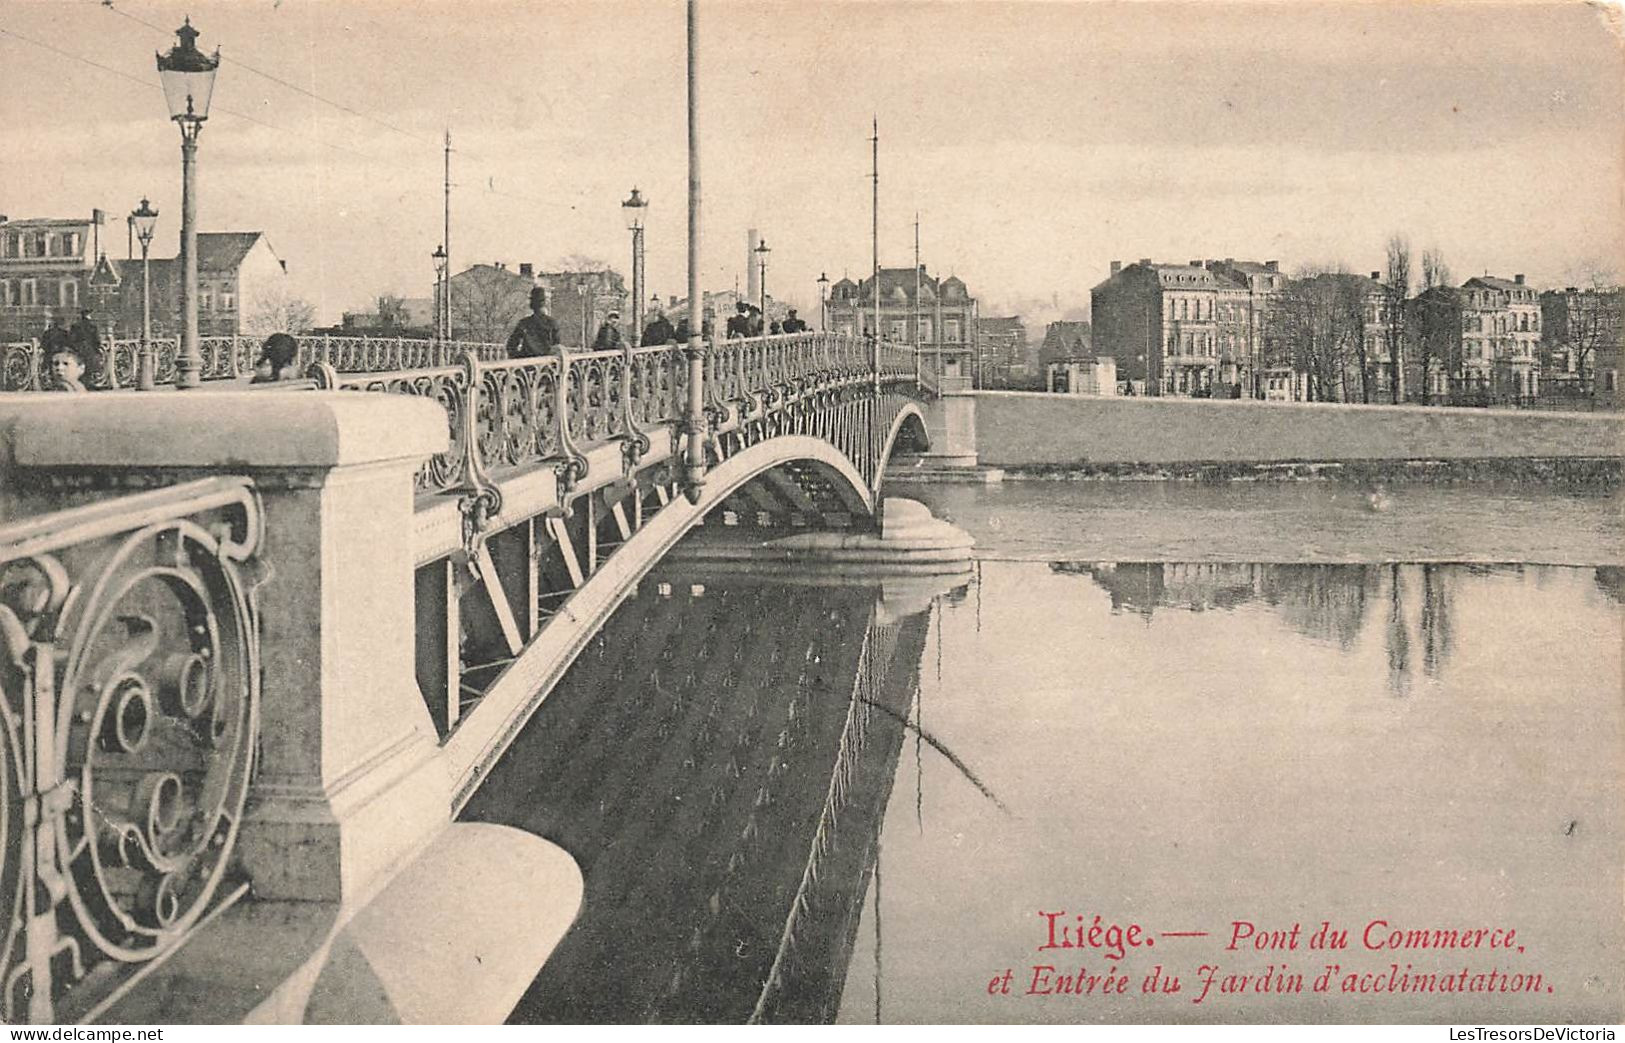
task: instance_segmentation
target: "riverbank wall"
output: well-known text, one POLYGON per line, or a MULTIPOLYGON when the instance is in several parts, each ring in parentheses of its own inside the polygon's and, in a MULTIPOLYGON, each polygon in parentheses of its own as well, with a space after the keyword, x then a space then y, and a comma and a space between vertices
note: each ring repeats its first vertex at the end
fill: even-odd
POLYGON ((1097 398, 1021 392, 978 392, 966 397, 974 401, 975 458, 980 466, 1003 469, 1013 477, 1073 474, 1215 478, 1251 476, 1313 477, 1327 468, 1395 477, 1618 474, 1625 455, 1625 415, 1452 408, 1151 398, 1097 398))

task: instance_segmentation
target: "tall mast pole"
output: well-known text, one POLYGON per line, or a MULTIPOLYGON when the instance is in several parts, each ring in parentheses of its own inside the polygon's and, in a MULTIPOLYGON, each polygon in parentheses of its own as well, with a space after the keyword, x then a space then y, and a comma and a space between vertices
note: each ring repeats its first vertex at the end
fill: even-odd
POLYGON ((443 330, 442 334, 443 340, 450 341, 452 332, 451 307, 451 292, 450 211, 451 190, 450 173, 451 140, 449 126, 445 129, 444 146, 444 179, 443 248, 446 254, 444 262, 445 270, 441 292, 443 296, 441 308, 443 330))
POLYGON ((872 271, 871 288, 874 304, 873 357, 872 361, 875 387, 877 394, 879 385, 881 320, 879 276, 878 233, 878 115, 873 117, 872 156, 872 173, 873 189, 872 212, 872 271))
POLYGON ((688 315, 689 336, 684 351, 688 365, 687 402, 683 425, 685 435, 683 493, 691 504, 697 505, 700 499, 705 468, 703 398, 704 365, 703 314, 699 270, 701 191, 698 124, 697 119, 697 0, 686 0, 687 40, 688 224, 687 263, 688 315))
POLYGON ((915 380, 918 384, 920 365, 920 356, 922 345, 921 326, 923 305, 921 296, 922 288, 922 268, 920 260, 920 223, 918 210, 915 219, 914 263, 916 278, 913 324, 914 331, 915 380))

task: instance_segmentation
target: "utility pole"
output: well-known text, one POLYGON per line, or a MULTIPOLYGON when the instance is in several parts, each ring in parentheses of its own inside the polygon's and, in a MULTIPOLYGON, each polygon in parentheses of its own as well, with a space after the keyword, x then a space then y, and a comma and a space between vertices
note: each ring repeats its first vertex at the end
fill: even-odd
POLYGON ((872 204, 872 270, 871 289, 874 303, 873 314, 874 321, 872 358, 875 392, 879 391, 881 316, 879 279, 878 232, 878 115, 873 118, 872 159, 873 199, 872 204))
POLYGON ((686 0, 687 55, 686 98, 687 102, 688 208, 687 277, 689 338, 683 351, 688 365, 687 402, 682 427, 685 438, 682 492, 692 506, 701 500, 705 469, 703 437, 705 433, 703 386, 705 348, 702 329, 703 313, 699 278, 701 193, 697 89, 697 53, 696 0, 686 0))
POLYGON ((451 190, 450 172, 451 138, 448 126, 445 130, 444 145, 444 182, 443 247, 446 253, 444 261, 445 273, 442 289, 443 300, 440 308, 443 323, 442 340, 450 341, 452 333, 451 306, 451 293, 450 212, 451 190))
POLYGON ((914 353, 916 362, 916 382, 919 374, 919 359, 922 346, 921 330, 922 294, 922 276, 920 258, 920 225, 919 214, 917 210, 914 225, 914 265, 916 277, 913 310, 914 353))

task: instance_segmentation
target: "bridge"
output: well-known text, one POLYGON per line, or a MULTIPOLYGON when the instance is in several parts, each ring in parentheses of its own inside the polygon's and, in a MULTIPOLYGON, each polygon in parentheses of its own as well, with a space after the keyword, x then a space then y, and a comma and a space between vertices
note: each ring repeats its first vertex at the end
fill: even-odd
MULTIPOLYGON (((205 343, 206 392, 0 395, 0 783, 1 1017, 4 1021, 493 1020, 512 1008, 575 917, 584 881, 571 855, 514 827, 456 821, 541 704, 645 575, 693 528, 720 529, 759 547, 831 530, 872 549, 886 547, 883 472, 894 451, 925 451, 930 387, 912 350, 820 332, 711 343, 705 350, 664 346, 508 360, 498 346, 306 340, 309 380, 248 390, 241 344, 205 343), (437 974, 445 959, 481 956, 479 976, 437 974)), ((963 548, 908 558, 920 545, 901 541, 901 558, 926 573, 963 569, 963 548)), ((110 386, 127 382, 134 360, 111 344, 103 372, 110 386)), ((8 352, 0 368, 27 387, 26 352, 8 352)), ((617 736, 577 726, 576 741, 602 752, 617 736)), ((833 780, 850 726, 825 745, 833 780)), ((886 653, 858 657, 870 686, 886 653)), ((780 959, 764 977, 764 989, 787 974, 780 959)))

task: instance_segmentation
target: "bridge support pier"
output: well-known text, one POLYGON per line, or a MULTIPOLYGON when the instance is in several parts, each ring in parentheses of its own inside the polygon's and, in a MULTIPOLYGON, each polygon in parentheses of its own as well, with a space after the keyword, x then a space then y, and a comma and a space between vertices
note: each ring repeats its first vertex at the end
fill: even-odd
POLYGON ((957 468, 975 468, 978 463, 976 432, 976 397, 971 394, 948 393, 929 402, 924 409, 930 450, 919 456, 925 469, 957 468))

